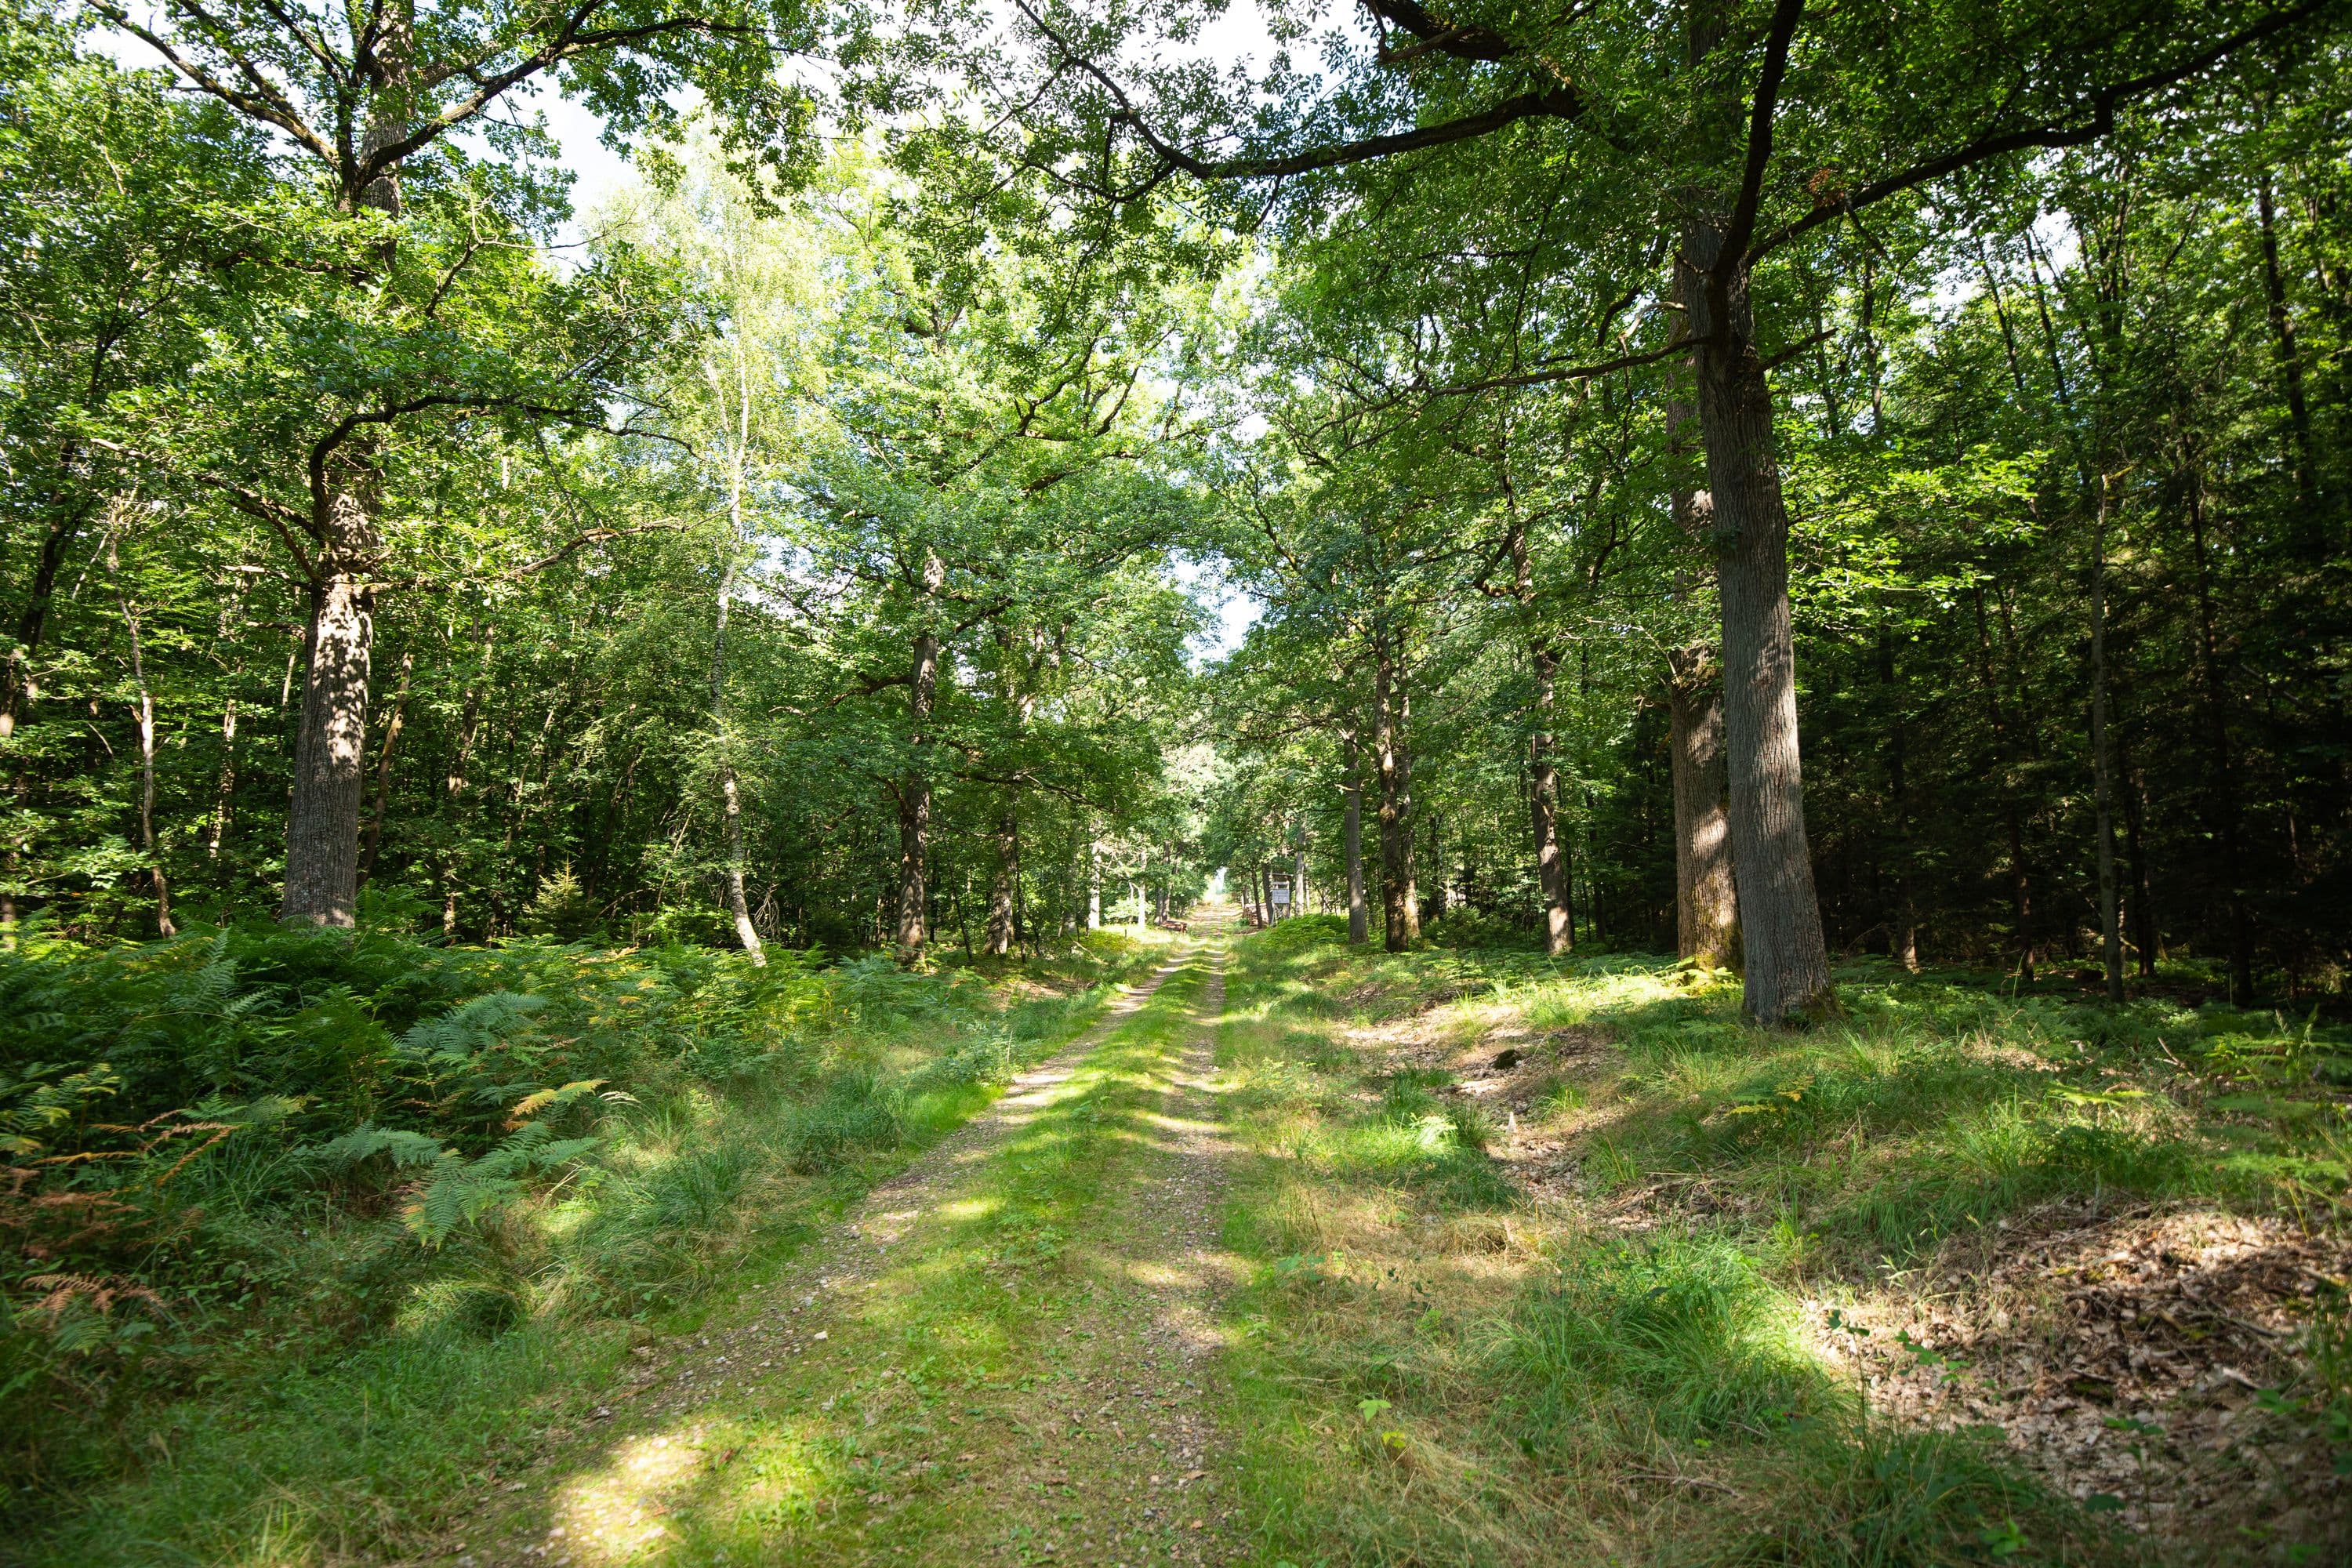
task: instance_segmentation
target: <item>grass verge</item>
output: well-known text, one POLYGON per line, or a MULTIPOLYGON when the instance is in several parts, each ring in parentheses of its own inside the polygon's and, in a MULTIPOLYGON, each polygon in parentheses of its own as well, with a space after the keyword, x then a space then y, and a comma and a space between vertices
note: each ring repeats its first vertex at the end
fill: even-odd
MULTIPOLYGON (((438 1027, 463 1059, 434 1066, 463 1088, 516 1071, 586 1072, 623 1092, 584 1097, 562 1164, 514 1172, 492 1196, 429 1235, 418 1222, 435 1177, 386 1162, 322 1168, 320 1137, 285 1117, 221 1139, 160 1189, 169 1243, 106 1260, 142 1298, 125 1302, 47 1289, 28 1262, 9 1299, 9 1482, 0 1560, 27 1563, 305 1563, 416 1552, 438 1538, 446 1520, 591 1421, 633 1345, 688 1332, 739 1291, 773 1277, 828 1219, 992 1100, 1016 1068, 1055 1052, 1095 1020, 1118 981, 1156 962, 1160 950, 1111 944, 1029 974, 918 976, 871 963, 762 977, 707 954, 665 969, 666 956, 544 948, 446 957, 360 942, 319 953, 272 933, 259 940, 286 970, 285 945, 331 978, 222 976, 223 939, 162 952, 34 955, 5 978, 21 991, 112 977, 117 1014, 83 1006, 83 1035, 133 1044, 167 1026, 253 1056, 253 1022, 314 1083, 349 1085, 365 1075, 311 1062, 341 1016, 396 1070, 402 1049, 438 1027), (463 1038, 464 993, 529 999, 463 1038), (372 991, 352 984, 350 972, 374 962, 386 970, 372 991), (173 1000, 194 989, 211 1010, 190 1020, 173 1000), (404 1005, 424 1020, 386 1028, 377 1017, 404 1005)), ((440 1102, 389 1098, 372 1124, 425 1114, 440 1102)), ((67 1187, 106 1202, 153 1187, 67 1187)), ((444 1114, 440 1140, 478 1164, 444 1114)))
POLYGON ((1738 1023, 1734 986, 1653 960, 1555 963, 1522 951, 1350 951, 1334 922, 1302 918, 1238 943, 1222 1053, 1242 1138, 1261 1155, 1234 1202, 1231 1241, 1255 1270, 1237 1303, 1237 1465, 1268 1563, 1357 1563, 2328 1561, 2345 1541, 2342 1335, 2343 1044, 2304 1024, 2210 1008, 2058 1006, 1875 972, 1845 975, 1846 1019, 1804 1034, 1760 1033, 1738 1023), (2180 1237, 2189 1221, 2239 1238, 2201 1250, 2180 1237), (2237 1268, 2263 1290, 2223 1300, 2237 1268), (2198 1301, 2247 1331, 2196 1320, 2198 1301))

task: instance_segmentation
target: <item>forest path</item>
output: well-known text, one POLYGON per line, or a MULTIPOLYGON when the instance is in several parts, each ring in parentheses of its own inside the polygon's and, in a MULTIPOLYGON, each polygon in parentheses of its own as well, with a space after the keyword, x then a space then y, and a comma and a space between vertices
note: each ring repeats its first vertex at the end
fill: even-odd
POLYGON ((1220 1563, 1237 1555, 1237 1535, 1217 1494, 1220 1446, 1209 1404, 1219 1340, 1211 1308, 1234 1267, 1215 1247, 1229 1153, 1215 1106, 1213 1033, 1224 999, 1222 921, 1077 1042, 1017 1079, 996 1103, 872 1194, 778 1280, 745 1293, 694 1336, 638 1352, 640 1383, 606 1405, 593 1434, 508 1483, 428 1561, 472 1568, 498 1564, 1220 1563))

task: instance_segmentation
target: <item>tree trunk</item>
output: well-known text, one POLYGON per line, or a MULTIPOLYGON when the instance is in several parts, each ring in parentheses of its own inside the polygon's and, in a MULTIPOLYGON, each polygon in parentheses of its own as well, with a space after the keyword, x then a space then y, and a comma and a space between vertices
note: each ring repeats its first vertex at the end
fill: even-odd
POLYGON ((1384 945, 1389 952, 1405 952, 1420 936, 1419 912, 1415 890, 1410 788, 1409 698, 1396 642, 1385 630, 1375 637, 1375 755, 1381 791, 1377 816, 1383 868, 1384 945))
POLYGON ((1098 930, 1102 926, 1100 843, 1098 838, 1090 837, 1088 844, 1087 913, 1087 927, 1090 930, 1098 930))
MULTIPOLYGON (((239 707, 234 686, 243 671, 241 659, 224 667, 229 690, 224 700, 222 725, 222 759, 216 785, 214 809, 206 831, 206 858, 217 862, 230 822, 236 783, 236 747, 239 707)), ((242 630, 242 603, 249 575, 242 571, 237 574, 229 602, 224 607, 218 621, 217 644, 223 649, 234 647, 242 630)))
POLYGON ((1558 774, 1553 754, 1552 723, 1559 656, 1549 644, 1538 641, 1528 650, 1535 680, 1535 721, 1531 730, 1529 753, 1531 783, 1529 807, 1548 955, 1559 956, 1573 950, 1574 939, 1565 887, 1566 867, 1558 830, 1558 774))
POLYGON ((311 588, 307 660, 287 831, 287 864, 281 918, 290 922, 345 928, 354 925, 373 630, 373 591, 367 586, 376 542, 370 499, 357 486, 329 490, 319 510, 324 544, 311 588))
POLYGON ((1896 877, 1896 906, 1890 919, 1889 957, 1912 973, 1918 971, 1917 923, 1914 883, 1915 854, 1910 837, 1910 805, 1907 789, 1907 729, 1896 673, 1894 638, 1883 625, 1877 634, 1878 676, 1891 709, 1887 725, 1886 767, 1888 794, 1892 807, 1890 827, 1900 863, 1896 877))
POLYGON ((2211 586, 2211 573, 2204 524, 2202 472, 2190 476, 2188 501, 2196 583, 2200 659, 2213 778, 2214 838, 2219 854, 2216 874, 2224 892, 2231 942, 2231 999, 2240 1008, 2252 1005, 2252 923, 2243 891, 2244 876, 2238 784, 2229 733, 2227 687, 2221 668, 2211 586))
POLYGON ((222 726, 223 756, 216 786, 215 806, 207 836, 206 855, 208 861, 218 859, 230 822, 236 783, 236 745, 238 717, 237 699, 233 692, 225 699, 222 726))
MULTIPOLYGON (((1732 866, 1724 745, 1721 664, 1713 644, 1701 642, 1668 652, 1669 780, 1675 823, 1677 952, 1681 958, 1701 960, 1711 967, 1730 967, 1738 962, 1737 895, 1732 866)), ((1677 376, 1664 408, 1670 470, 1670 512, 1677 531, 1712 554, 1712 492, 1693 483, 1689 459, 1696 415, 1677 376)), ((1677 571, 1673 593, 1678 601, 1696 593, 1696 574, 1677 571)))
POLYGON ((372 877, 380 848, 392 778, 396 744, 404 724, 404 711, 413 676, 414 654, 404 654, 400 677, 380 751, 374 790, 374 797, 358 879, 362 887, 372 877))
POLYGON ((1362 808, 1361 749, 1355 725, 1351 722, 1341 730, 1347 773, 1343 785, 1343 851, 1348 915, 1348 940, 1352 945, 1369 942, 1369 915, 1366 901, 1362 856, 1362 808))
POLYGON ((1676 924, 1678 954, 1714 968, 1730 967, 1737 962, 1739 931, 1727 795, 1722 687, 1713 648, 1702 645, 1670 651, 1669 712, 1671 777, 1676 853, 1676 924))
POLYGON ((108 568, 114 580, 128 634, 130 658, 136 699, 141 765, 140 827, 142 854, 146 860, 156 909, 159 936, 169 939, 177 933, 171 913, 168 880, 159 853, 154 826, 156 731, 153 698, 144 677, 142 626, 136 603, 121 583, 118 558, 111 532, 108 543, 108 568))
POLYGON ((89 514, 87 506, 61 510, 51 518, 37 558, 27 600, 18 617, 16 635, 0 679, 0 742, 10 739, 23 713, 25 705, 37 699, 38 691, 31 674, 30 664, 43 636, 56 583, 67 552, 89 514))
POLYGON ((2134 893, 2129 908, 2137 953, 2136 969, 2140 979, 2153 979, 2156 975, 2161 938, 2153 903, 2150 872, 2142 845, 2141 827, 2145 807, 2142 782, 2132 767, 2126 746, 2117 742, 2117 767, 2124 784, 2123 797, 2126 828, 2126 847, 2130 861, 2134 893))
POLYGON ((485 626, 482 655, 477 677, 469 685, 464 701, 457 744, 445 778, 445 791, 442 802, 446 830, 451 838, 443 863, 444 893, 443 931, 445 938, 454 938, 457 926, 459 861, 457 808, 467 787, 468 767, 478 735, 482 699, 491 672, 496 636, 496 626, 485 626))
POLYGON ((740 942, 756 967, 764 967, 764 947, 750 914, 745 886, 745 859, 739 780, 734 764, 725 702, 725 651, 732 587, 744 542, 742 501, 752 404, 744 349, 739 337, 734 343, 739 399, 735 428, 729 433, 730 481, 728 530, 717 600, 711 679, 711 705, 719 754, 727 858, 726 888, 729 907, 740 942))
POLYGON ((2276 234, 2273 187, 2266 170, 2256 179, 2257 214, 2268 310, 2288 411, 2294 475, 2302 518, 2293 532, 2305 553, 2313 559, 2324 558, 2328 549, 2328 531, 2317 484, 2312 424, 2306 398, 2302 357, 2286 297, 2276 234))
POLYGON ((2110 514, 2111 482, 2103 475, 2094 538, 2090 596, 2092 689, 2091 733, 2095 782, 2096 850, 2105 984, 2109 1003, 2120 1005, 2125 999, 2114 824, 2114 788, 2109 731, 2109 697, 2105 638, 2105 538, 2110 514))
POLYGON ((718 595, 710 685, 711 706, 718 743, 726 857, 725 894, 740 943, 756 967, 764 967, 764 945, 750 915, 745 881, 745 857, 739 778, 734 766, 725 704, 725 650, 738 537, 730 533, 718 595))
POLYGON ((1788 523, 1774 442, 1772 397, 1754 341, 1747 270, 1734 262, 1719 289, 1712 277, 1724 237, 1721 221, 1702 215, 1686 224, 1678 274, 1693 339, 1721 609, 1728 816, 1745 972, 1744 1007, 1750 1017, 1767 1026, 1818 1016, 1836 1008, 1805 827, 1786 553, 1788 523))
POLYGON ((919 958, 928 939, 926 903, 925 860, 932 804, 931 784, 927 764, 929 738, 926 732, 935 700, 939 644, 937 637, 927 631, 915 637, 910 675, 910 763, 897 788, 900 858, 896 946, 904 959, 919 958))
POLYGON ((1000 809, 996 833, 998 859, 991 891, 987 927, 986 950, 991 956, 1003 957, 1010 952, 1015 938, 1014 921, 1015 890, 1020 878, 1019 851, 1019 817, 1013 799, 1009 790, 1000 809))

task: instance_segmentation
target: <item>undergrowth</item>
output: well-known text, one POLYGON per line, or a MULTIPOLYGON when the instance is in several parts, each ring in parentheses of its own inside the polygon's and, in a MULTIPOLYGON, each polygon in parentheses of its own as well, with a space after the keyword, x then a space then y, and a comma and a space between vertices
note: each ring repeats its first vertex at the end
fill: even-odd
POLYGON ((269 925, 199 931, 168 942, 95 950, 31 933, 0 959, 0 1558, 37 1553, 37 1541, 79 1541, 66 1557, 130 1561, 252 1538, 254 1509, 299 1512, 308 1540, 362 1540, 386 1501, 479 1474, 536 1419, 546 1390, 597 1383, 646 1325, 689 1315, 712 1282, 772 1260, 876 1175, 982 1105, 1017 1066, 1073 1035, 1145 952, 1101 932, 1006 989, 972 972, 908 973, 884 958, 827 965, 820 955, 771 952, 767 964, 686 945, 621 951, 529 942, 457 950, 387 931, 309 933, 269 925))

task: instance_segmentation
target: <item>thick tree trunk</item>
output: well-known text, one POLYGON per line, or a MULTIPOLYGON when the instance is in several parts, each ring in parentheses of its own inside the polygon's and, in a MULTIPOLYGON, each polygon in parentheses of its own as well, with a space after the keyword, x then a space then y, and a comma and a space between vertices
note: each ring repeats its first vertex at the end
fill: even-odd
POLYGON ((309 645, 287 831, 287 868, 280 918, 291 922, 348 928, 354 925, 373 633, 373 594, 367 584, 376 540, 369 500, 354 487, 330 492, 319 509, 324 546, 311 590, 309 645))
POLYGON ((1670 766, 1675 839, 1677 952, 1682 958, 1699 960, 1711 968, 1731 967, 1738 960, 1738 922, 1728 814, 1720 674, 1712 647, 1698 646, 1670 652, 1669 706, 1670 766))
POLYGON ((1369 942, 1369 914, 1366 900, 1362 855, 1362 806, 1361 749, 1355 725, 1351 722, 1341 731, 1347 767, 1343 785, 1343 852, 1348 916, 1348 941, 1352 944, 1369 942))
POLYGON ((1728 813, 1745 975, 1744 1005, 1750 1017, 1768 1026, 1833 1013, 1835 1003, 1806 836, 1786 553, 1788 521, 1775 451, 1772 397, 1754 340, 1747 271, 1734 263, 1719 289, 1710 276, 1724 240, 1720 222, 1703 216, 1686 224, 1679 269, 1682 297, 1693 338, 1721 608, 1728 813))
MULTIPOLYGON (((1669 783, 1675 821, 1677 952, 1681 958, 1701 960, 1711 967, 1731 967, 1738 961, 1737 895, 1733 873, 1723 731, 1722 671, 1717 650, 1711 643, 1697 643, 1668 653, 1669 783)), ((1712 493, 1694 483, 1691 461, 1698 418, 1678 377, 1665 402, 1664 417, 1670 468, 1670 511, 1677 531, 1710 554, 1714 553, 1712 493)), ((1678 600, 1696 593, 1696 574, 1677 572, 1675 594, 1678 600)))
POLYGON ((1531 826, 1548 953, 1556 957, 1573 950, 1574 939, 1565 885, 1567 868, 1558 829, 1558 774, 1554 760, 1552 726, 1559 655, 1548 643, 1538 641, 1528 650, 1535 680, 1534 718, 1529 746, 1531 826))
POLYGON ((2091 732, 2095 783, 2096 851, 2105 985, 2108 1001, 2119 1005, 2125 999, 2114 822, 2114 772, 2110 742, 2109 693, 2105 638, 2105 539, 2110 510, 2110 483, 2103 476, 2094 539, 2090 592, 2092 702, 2091 732))
POLYGON ((396 744, 404 725, 404 710, 410 692, 415 656, 411 653, 403 656, 401 673, 379 753, 373 803, 358 879, 362 886, 372 878, 380 849, 393 774, 396 744))
POLYGON ((1014 802, 1009 791, 1000 810, 996 830, 997 863, 992 886, 987 925, 986 950, 990 955, 999 957, 1008 955, 1015 940, 1015 893, 1020 876, 1019 818, 1014 802))
POLYGON ((1419 912, 1414 885, 1414 860, 1412 830, 1408 730, 1410 720, 1409 697, 1397 643, 1384 631, 1375 637, 1375 758, 1381 789, 1377 815, 1383 870, 1384 945, 1389 952, 1405 952, 1420 937, 1419 912))

